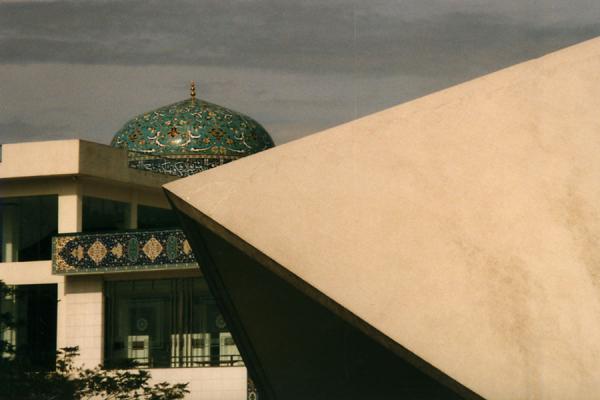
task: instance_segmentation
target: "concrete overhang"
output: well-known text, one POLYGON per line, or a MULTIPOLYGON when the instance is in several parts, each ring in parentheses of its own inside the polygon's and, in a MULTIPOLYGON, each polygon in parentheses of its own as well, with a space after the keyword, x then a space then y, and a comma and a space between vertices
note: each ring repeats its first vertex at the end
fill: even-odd
POLYGON ((66 176, 79 176, 102 181, 113 181, 121 184, 143 186, 157 188, 166 183, 176 179, 176 177, 130 168, 128 164, 128 154, 126 150, 114 148, 110 146, 82 140, 72 139, 74 140, 61 140, 5 144, 1 146, 0 175, 0 180, 12 180, 66 176))
POLYGON ((600 41, 595 39, 190 177, 166 185, 167 194, 181 214, 186 233, 254 378, 267 399, 338 399, 441 398, 534 399, 593 399, 600 393, 600 41))

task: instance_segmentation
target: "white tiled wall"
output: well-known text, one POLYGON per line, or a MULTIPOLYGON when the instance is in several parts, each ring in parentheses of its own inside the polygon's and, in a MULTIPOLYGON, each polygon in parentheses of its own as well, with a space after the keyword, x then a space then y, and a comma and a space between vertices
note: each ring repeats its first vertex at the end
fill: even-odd
MULTIPOLYGON (((80 352, 78 362, 90 368, 102 363, 103 359, 103 312, 103 281, 101 276, 70 276, 65 281, 65 293, 62 299, 65 313, 64 324, 64 336, 61 346, 79 346, 80 352)), ((213 368, 177 368, 155 369, 150 370, 153 382, 189 383, 188 388, 191 393, 187 395, 185 399, 196 400, 245 400, 247 396, 247 373, 245 367, 215 367, 213 368)))
POLYGON ((65 312, 64 325, 64 346, 79 346, 80 352, 79 362, 90 368, 102 363, 103 343, 103 282, 101 277, 94 276, 67 277, 65 284, 65 296, 61 301, 65 302, 64 308, 65 312))
POLYGON ((246 368, 242 367, 215 367, 213 368, 181 368, 159 369, 151 369, 152 381, 156 383, 165 381, 172 383, 184 383, 189 382, 188 389, 191 393, 186 396, 186 400, 245 400, 247 396, 247 375, 246 368))

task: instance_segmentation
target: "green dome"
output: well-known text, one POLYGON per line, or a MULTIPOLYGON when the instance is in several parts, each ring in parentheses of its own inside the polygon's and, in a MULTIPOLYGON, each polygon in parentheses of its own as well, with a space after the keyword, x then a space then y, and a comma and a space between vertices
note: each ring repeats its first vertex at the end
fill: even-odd
POLYGON ((191 98, 140 115, 127 122, 115 135, 111 143, 114 147, 125 148, 130 151, 130 166, 147 170, 181 176, 187 176, 275 146, 273 140, 263 127, 250 117, 223 107, 195 98, 193 90, 191 98))

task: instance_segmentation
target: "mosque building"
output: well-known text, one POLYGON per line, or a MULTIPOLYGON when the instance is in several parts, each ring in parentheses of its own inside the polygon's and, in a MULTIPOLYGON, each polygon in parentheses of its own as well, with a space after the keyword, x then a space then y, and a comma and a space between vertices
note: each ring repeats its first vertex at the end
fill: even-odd
POLYGON ((0 279, 18 288, 16 297, 2 301, 26 322, 20 330, 6 332, 6 339, 22 347, 37 364, 51 366, 56 348, 79 345, 82 363, 117 368, 126 360, 134 360, 160 381, 189 382, 193 399, 227 400, 256 399, 255 385, 262 400, 521 399, 597 399, 600 386, 600 37, 277 147, 259 123, 239 113, 196 99, 193 86, 190 99, 135 117, 116 134, 110 146, 76 140, 3 145, 0 166, 1 248, 0 279))
POLYGON ((17 287, 16 296, 2 300, 2 310, 9 310, 22 324, 16 329, 4 332, 4 338, 18 347, 19 354, 41 367, 52 367, 56 349, 69 346, 80 346, 79 361, 89 367, 101 364, 108 368, 116 368, 132 359, 142 368, 149 368, 155 381, 190 382, 191 399, 241 400, 253 395, 252 385, 248 386, 246 368, 229 330, 211 295, 184 233, 163 192, 162 185, 180 177, 197 173, 272 147, 273 140, 261 125, 248 116, 197 98, 193 82, 188 99, 140 115, 130 120, 115 134, 110 146, 78 140, 6 144, 1 147, 0 178, 0 280, 17 287))

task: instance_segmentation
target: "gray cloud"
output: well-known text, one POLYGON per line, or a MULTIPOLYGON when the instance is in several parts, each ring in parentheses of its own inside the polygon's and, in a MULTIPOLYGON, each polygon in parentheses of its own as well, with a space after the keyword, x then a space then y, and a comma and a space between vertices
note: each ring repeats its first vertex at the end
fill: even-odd
POLYGON ((498 69, 600 35, 600 3, 596 0, 377 0, 362 1, 336 0, 171 0, 167 1, 149 0, 0 0, 0 120, 0 141, 76 136, 108 143, 113 132, 131 116, 185 97, 187 79, 198 79, 201 97, 237 109, 259 119, 280 143, 394 105, 498 69), (31 132, 25 136, 8 132, 31 132))
POLYGON ((234 1, 206 0, 201 2, 180 0, 163 1, 132 0, 128 1, 68 1, 4 3, 0 8, 0 61, 15 63, 38 62, 71 62, 91 64, 152 65, 194 65, 267 68, 317 74, 328 72, 362 74, 376 73, 395 74, 442 74, 461 79, 469 70, 486 71, 550 51, 600 34, 600 23, 589 15, 600 16, 600 5, 581 10, 569 20, 557 17, 564 9, 557 9, 558 0, 512 2, 512 11, 493 5, 500 2, 411 0, 402 2, 377 0, 372 2, 328 1, 234 1))
POLYGON ((38 125, 27 122, 15 117, 6 121, 0 121, 0 137, 3 143, 21 142, 54 139, 65 139, 65 133, 68 129, 67 125, 62 126, 38 125))

